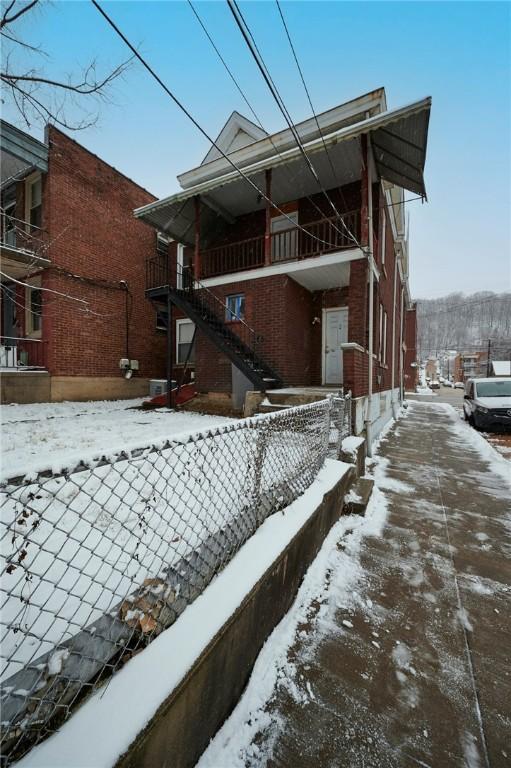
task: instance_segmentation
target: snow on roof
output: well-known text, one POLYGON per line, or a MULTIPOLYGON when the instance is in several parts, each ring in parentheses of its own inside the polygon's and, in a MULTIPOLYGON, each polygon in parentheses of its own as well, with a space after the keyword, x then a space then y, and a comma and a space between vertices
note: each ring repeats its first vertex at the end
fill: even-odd
POLYGON ((494 376, 511 376, 511 361, 492 361, 492 367, 494 376))

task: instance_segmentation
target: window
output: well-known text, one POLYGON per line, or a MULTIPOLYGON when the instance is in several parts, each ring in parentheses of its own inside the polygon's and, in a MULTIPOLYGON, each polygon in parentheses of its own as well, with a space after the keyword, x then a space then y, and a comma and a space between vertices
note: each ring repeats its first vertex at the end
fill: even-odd
POLYGON ((176 322, 176 365, 184 364, 188 357, 188 362, 194 362, 195 357, 194 340, 195 324, 191 321, 187 319, 178 319, 176 322))
POLYGON ((244 319, 245 315, 245 298, 244 294, 229 295, 226 297, 226 321, 230 322, 244 319))
POLYGON ((285 216, 274 216, 271 220, 271 254, 272 262, 277 262, 297 258, 298 254, 298 228, 293 229, 293 224, 298 225, 298 212, 292 212, 285 216))
POLYGON ((31 227, 41 228, 42 224, 42 180, 40 175, 27 179, 26 186, 26 220, 31 227))
POLYGON ((15 215, 16 204, 14 200, 10 202, 6 202, 4 206, 3 223, 2 240, 6 245, 15 246, 16 242, 15 215))
POLYGON ((166 308, 156 308, 156 329, 158 330, 167 331, 168 315, 166 308))
POLYGON ((163 233, 157 232, 156 238, 156 248, 158 256, 164 257, 168 256, 169 247, 170 239, 165 235, 163 233))
POLYGON ((384 310, 383 333, 383 340, 382 361, 385 366, 387 362, 387 314, 384 310))
POLYGON ((385 259, 386 239, 386 214, 385 209, 382 209, 382 220, 381 243, 381 261, 382 267, 385 263, 385 259))
POLYGON ((27 336, 31 336, 37 338, 41 337, 42 325, 42 292, 39 281, 34 280, 34 284, 25 288, 25 318, 26 332, 27 336))

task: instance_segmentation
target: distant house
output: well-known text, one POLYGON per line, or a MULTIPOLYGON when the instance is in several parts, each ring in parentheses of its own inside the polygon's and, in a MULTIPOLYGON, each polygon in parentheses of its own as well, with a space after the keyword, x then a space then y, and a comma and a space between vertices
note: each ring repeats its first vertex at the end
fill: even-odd
POLYGON ((351 390, 357 402, 357 426, 386 420, 402 389, 405 361, 412 377, 415 348, 416 321, 408 284, 408 252, 404 208, 404 192, 426 195, 423 177, 431 99, 388 112, 383 88, 319 114, 318 123, 312 117, 295 128, 327 194, 321 192, 289 128, 269 136, 245 117, 233 112, 216 140, 218 146, 251 181, 244 179, 215 147, 210 150, 200 165, 178 176, 183 191, 139 208, 134 215, 173 238, 170 260, 154 258, 148 262, 147 295, 154 301, 164 304, 168 300, 196 324, 196 379, 198 390, 241 403, 247 389, 265 391, 281 387, 330 387, 351 390), (372 270, 367 255, 370 242, 374 259, 372 270), (368 306, 371 281, 373 286, 373 307, 368 306), (371 332, 373 357, 369 359, 371 332), (370 385, 374 394, 368 404, 370 385))
POLYGON ((487 372, 487 356, 486 352, 471 352, 467 351, 456 355, 454 362, 454 375, 455 381, 465 382, 470 378, 474 378, 486 376, 487 372))
POLYGON ((149 393, 149 378, 165 376, 165 318, 160 317, 144 292, 146 258, 168 249, 168 238, 160 239, 152 228, 133 217, 133 209, 156 199, 152 195, 53 126, 47 128, 43 143, 10 125, 2 121, 1 252, 2 259, 0 364, 3 402, 23 402, 131 397, 149 393))
POLYGON ((511 377, 511 361, 503 361, 492 361, 490 368, 490 376, 495 377, 511 377))

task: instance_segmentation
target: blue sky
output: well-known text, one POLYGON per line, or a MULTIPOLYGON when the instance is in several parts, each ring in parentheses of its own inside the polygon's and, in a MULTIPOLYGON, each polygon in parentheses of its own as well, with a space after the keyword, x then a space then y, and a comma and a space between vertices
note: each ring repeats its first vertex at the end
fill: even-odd
MULTIPOLYGON (((411 288, 415 298, 440 296, 452 291, 503 290, 511 289, 511 174, 510 71, 511 6, 504 2, 283 2, 283 8, 317 112, 384 85, 389 107, 396 107, 430 94, 433 102, 425 179, 430 203, 410 203, 411 261, 411 288)), ((207 151, 207 143, 138 64, 133 66, 113 89, 111 102, 102 106, 98 124, 74 136, 79 141, 159 197, 177 190, 176 174, 197 164, 207 151)), ((104 7, 209 133, 215 137, 233 108, 251 116, 185 1, 104 2, 104 7)), ((46 71, 57 76, 80 67, 94 56, 105 69, 126 57, 124 46, 89 2, 57 1, 21 19, 16 30, 23 39, 42 45, 49 55, 46 71)), ((283 128, 283 120, 250 57, 225 2, 196 2, 196 7, 269 132, 283 128)), ((294 120, 308 118, 309 109, 274 2, 239 2, 294 120)), ((6 119, 16 119, 8 105, 3 111, 6 119)))

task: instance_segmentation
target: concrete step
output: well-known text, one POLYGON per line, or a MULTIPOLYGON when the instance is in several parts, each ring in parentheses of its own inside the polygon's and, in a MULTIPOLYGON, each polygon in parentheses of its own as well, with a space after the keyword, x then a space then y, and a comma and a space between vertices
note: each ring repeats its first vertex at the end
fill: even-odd
POLYGON ((369 478, 361 477, 351 487, 344 499, 343 513, 350 514, 364 515, 371 495, 374 484, 373 480, 369 478))

